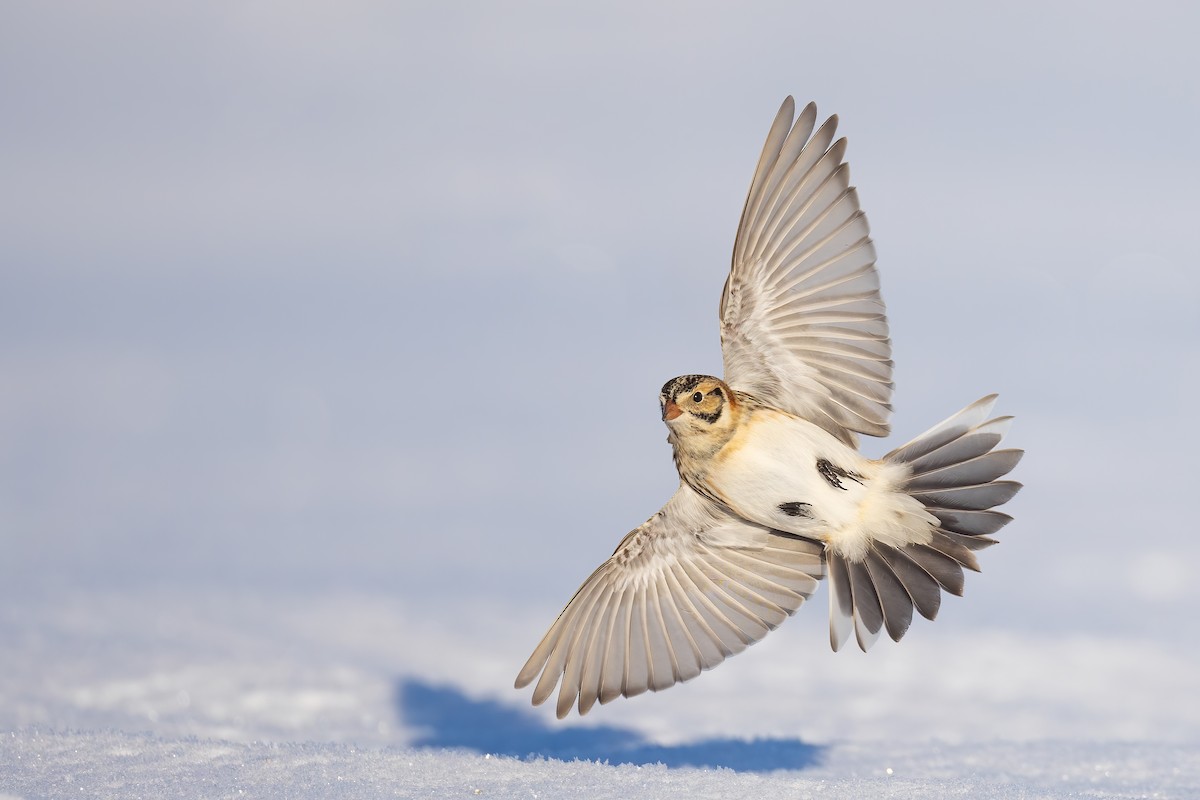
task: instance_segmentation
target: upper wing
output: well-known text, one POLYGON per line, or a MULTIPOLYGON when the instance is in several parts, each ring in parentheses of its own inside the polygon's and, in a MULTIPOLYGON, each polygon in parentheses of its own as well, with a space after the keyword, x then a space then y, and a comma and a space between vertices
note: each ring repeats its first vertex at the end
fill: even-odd
POLYGON ((735 241, 732 265, 720 305, 721 335, 726 383, 816 424, 849 444, 854 444, 854 432, 880 436, 888 434, 891 390, 891 347, 867 221, 849 181, 848 165, 843 160, 847 140, 832 142, 838 118, 832 116, 812 135, 817 109, 810 102, 792 125, 795 101, 788 96, 777 115, 756 168, 735 241))
POLYGON ((659 512, 626 536, 612 556, 586 580, 541 641, 515 680, 520 689, 541 674, 534 691, 533 704, 543 703, 561 680, 556 715, 564 717, 578 698, 579 714, 584 714, 596 703, 658 690, 689 679, 758 641, 796 610, 815 590, 824 572, 822 545, 739 520, 683 484, 659 512))

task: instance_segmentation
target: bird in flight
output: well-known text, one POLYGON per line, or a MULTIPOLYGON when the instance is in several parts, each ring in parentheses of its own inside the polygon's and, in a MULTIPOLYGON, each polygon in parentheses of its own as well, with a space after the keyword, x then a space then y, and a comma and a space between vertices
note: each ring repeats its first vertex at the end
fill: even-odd
POLYGON ((587 713, 594 705, 687 681, 764 637, 798 609, 828 576, 830 643, 836 652, 852 635, 864 652, 884 630, 898 642, 917 613, 932 621, 938 612, 942 591, 962 595, 965 569, 979 571, 975 552, 996 543, 991 536, 1012 518, 993 508, 1010 500, 1022 485, 1002 478, 1018 463, 1023 451, 997 448, 1012 417, 991 417, 996 395, 986 396, 876 461, 858 453, 856 434, 888 435, 892 382, 891 345, 867 221, 849 179, 845 138, 835 141, 836 115, 816 128, 817 111, 811 102, 796 117, 793 98, 787 97, 774 120, 755 171, 734 242, 732 265, 718 308, 725 378, 684 374, 664 384, 659 399, 681 485, 660 511, 625 536, 613 554, 588 577, 550 628, 516 678, 517 689, 536 681, 532 703, 541 705, 558 687, 557 716, 587 713))

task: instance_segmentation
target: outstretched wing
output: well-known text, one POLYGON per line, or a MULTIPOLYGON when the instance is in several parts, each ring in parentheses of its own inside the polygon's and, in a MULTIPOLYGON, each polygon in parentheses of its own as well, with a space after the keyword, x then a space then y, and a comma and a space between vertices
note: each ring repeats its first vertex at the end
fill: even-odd
POLYGON ((626 536, 612 556, 586 580, 541 641, 516 679, 516 688, 527 686, 541 673, 533 694, 534 705, 544 702, 559 684, 557 716, 563 718, 577 701, 582 716, 596 703, 666 688, 692 678, 764 637, 797 609, 815 591, 824 572, 823 545, 739 520, 684 484, 659 512, 626 536))
POLYGON ((837 118, 831 117, 813 134, 816 105, 807 105, 793 124, 794 101, 788 96, 773 123, 752 181, 736 237, 731 270, 720 305, 721 335, 726 383, 814 423, 853 446, 855 432, 881 437, 888 433, 892 384, 891 347, 867 221, 849 179, 845 138, 833 142, 837 118))

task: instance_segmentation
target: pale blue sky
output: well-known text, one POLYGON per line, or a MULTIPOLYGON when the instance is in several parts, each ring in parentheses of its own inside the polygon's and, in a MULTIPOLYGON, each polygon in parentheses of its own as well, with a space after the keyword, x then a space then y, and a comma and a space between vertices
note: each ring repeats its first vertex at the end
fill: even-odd
POLYGON ((991 390, 1017 419, 1010 441, 1028 450, 1012 524, 942 624, 1165 631, 1196 624, 1183 608, 1200 601, 1189 567, 1200 555, 1192 507, 1200 335, 1195 227, 1200 131, 1200 14, 1188 3, 824 4, 613 3, 586 11, 570 4, 174 3, 5 3, 0 16, 0 547, 0 580, 21 588, 120 581, 352 587, 543 606, 551 616, 625 532, 657 509, 676 483, 655 400, 659 386, 677 373, 720 370, 715 313, 741 204, 766 129, 786 93, 840 115, 854 177, 874 231, 896 352, 895 445, 991 390))

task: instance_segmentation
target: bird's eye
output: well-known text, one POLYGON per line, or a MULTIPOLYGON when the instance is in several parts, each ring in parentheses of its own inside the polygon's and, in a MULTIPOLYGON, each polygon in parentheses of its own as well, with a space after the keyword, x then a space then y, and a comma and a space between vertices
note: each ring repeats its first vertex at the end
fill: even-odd
POLYGON ((702 402, 703 398, 703 393, 698 391, 692 395, 692 402, 698 404, 702 402))

